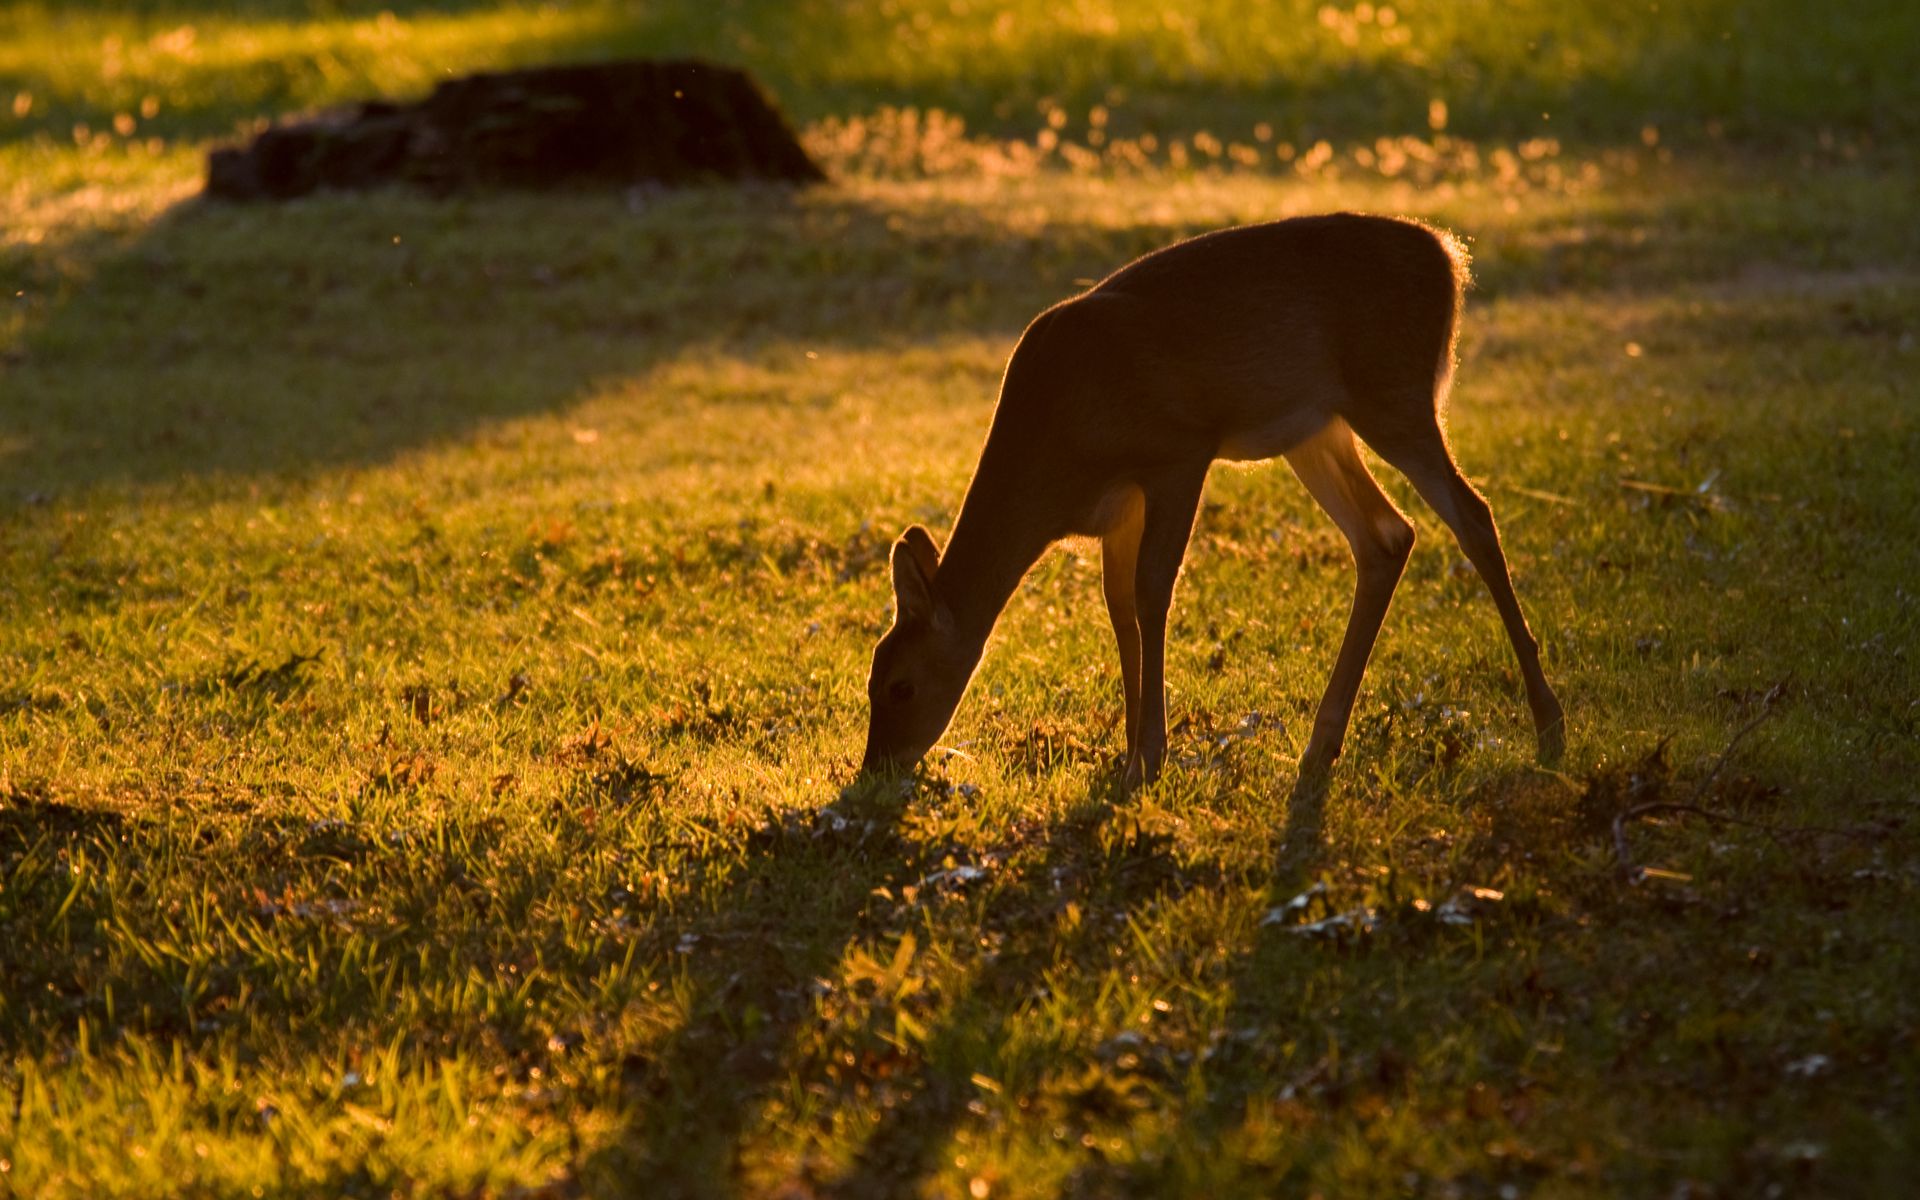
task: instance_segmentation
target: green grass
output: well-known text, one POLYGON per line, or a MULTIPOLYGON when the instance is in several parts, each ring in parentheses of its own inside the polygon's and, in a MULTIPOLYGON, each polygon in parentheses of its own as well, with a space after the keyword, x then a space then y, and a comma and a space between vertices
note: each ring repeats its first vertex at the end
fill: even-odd
POLYGON ((1915 841, 1918 234, 1903 9, 1798 31, 1786 6, 1674 6, 1684 38, 1566 4, 1492 23, 1473 6, 1408 6, 1357 33, 1371 67, 1330 59, 1344 20, 1217 4, 1183 28, 1146 9, 1028 6, 1002 37, 990 12, 938 7, 915 41, 890 39, 922 6, 423 5, 382 26, 370 5, 161 3, 0 9, 0 92, 35 96, 0 149, 0 1195, 1902 1195, 1920 1157, 1915 841), (1174 615, 1172 768, 1142 795, 1116 794, 1118 686, 1090 546, 1048 556, 1017 596, 939 758, 910 784, 850 788, 891 537, 912 520, 946 529, 985 430, 1004 357, 1031 313, 1142 250, 1217 225, 1343 207, 1415 214, 1461 231, 1477 256, 1451 430, 1463 467, 1489 492, 1573 733, 1564 775, 1538 771, 1511 657, 1477 579, 1397 476, 1385 481, 1422 530, 1325 806, 1290 806, 1295 759, 1342 627, 1351 577, 1343 542, 1282 467, 1221 469, 1212 480, 1174 615), (614 50, 724 52, 765 77, 838 179, 816 190, 426 198, 396 191, 242 209, 190 202, 206 141, 270 110, 426 86, 441 70, 614 50), (1612 816, 1655 801, 1689 802, 1800 834, 1660 814, 1625 829, 1644 881, 1618 877, 1612 816), (1303 923, 1360 909, 1372 931, 1310 937, 1303 923), (163 102, 128 135, 95 136, 151 93, 163 102), (133 51, 191 23, 197 52, 133 51), (1559 60, 1518 49, 1551 22, 1559 60))
POLYGON ((1790 0, 1669 0, 1628 6, 1536 0, 1412 0, 1386 5, 1208 0, 1171 7, 1098 0, 994 5, 925 0, 846 4, 822 0, 669 0, 641 5, 602 0, 544 4, 459 0, 407 5, 375 0, 157 0, 132 4, 12 1, 0 8, 0 96, 31 97, 11 122, 0 103, 0 138, 110 131, 118 115, 134 121, 134 136, 219 135, 266 112, 424 89, 443 75, 488 65, 636 53, 708 54, 748 66, 802 120, 861 112, 883 103, 944 107, 982 128, 1025 135, 1036 113, 1062 107, 1077 125, 1095 104, 1110 109, 1120 129, 1239 136, 1260 120, 1299 140, 1426 132, 1433 100, 1446 102, 1451 129, 1466 136, 1636 138, 1646 124, 1696 136, 1707 130, 1775 141, 1812 128, 1871 130, 1889 141, 1912 136, 1920 96, 1906 52, 1920 37, 1920 16, 1902 0, 1856 0, 1818 21, 1790 0))

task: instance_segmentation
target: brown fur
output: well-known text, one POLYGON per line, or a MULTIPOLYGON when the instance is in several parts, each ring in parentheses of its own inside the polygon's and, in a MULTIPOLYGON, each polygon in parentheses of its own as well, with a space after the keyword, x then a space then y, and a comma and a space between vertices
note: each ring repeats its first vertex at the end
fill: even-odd
MULTIPOLYGON (((1350 540, 1359 579, 1349 628, 1302 760, 1303 772, 1322 772, 1338 753, 1364 666, 1413 542, 1413 528, 1378 488, 1353 445, 1355 435, 1407 476, 1453 531, 1493 594, 1520 662, 1544 758, 1558 756, 1564 721, 1513 593, 1491 513, 1452 462, 1441 417, 1467 269, 1465 251, 1452 236, 1412 222, 1340 213, 1223 230, 1150 253, 1035 319, 1012 354, 986 445, 945 554, 926 580, 931 603, 908 607, 875 652, 866 766, 916 762, 940 735, 963 694, 997 616, 1026 570, 1052 542, 1075 533, 1102 537, 1106 601, 1122 662, 1131 783, 1153 777, 1166 754, 1164 662, 1166 616, 1207 471, 1214 460, 1284 457, 1350 540)), ((901 539, 919 568, 932 539, 916 526, 901 539)))

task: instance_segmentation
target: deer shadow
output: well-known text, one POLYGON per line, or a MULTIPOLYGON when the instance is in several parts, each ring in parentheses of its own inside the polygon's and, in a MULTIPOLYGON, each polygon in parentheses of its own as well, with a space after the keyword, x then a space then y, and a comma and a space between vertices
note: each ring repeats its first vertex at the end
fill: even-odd
MULTIPOLYGON (((820 813, 769 823, 749 839, 748 858, 729 896, 795 895, 793 908, 750 916, 751 902, 698 914, 692 923, 732 931, 689 955, 686 980, 692 1015, 660 1055, 629 1066, 627 1092, 640 1117, 577 1174, 590 1193, 641 1188, 662 1196, 723 1196, 754 1189, 742 1177, 741 1153, 763 1106, 801 1089, 814 1097, 809 1115, 824 1127, 848 1107, 870 1106, 880 1114, 842 1166, 804 1159, 786 1185, 799 1194, 868 1198, 909 1194, 939 1168, 941 1153, 963 1127, 986 1122, 982 1085, 1019 1020, 1046 997, 1050 972, 1109 970, 1133 920, 1192 891, 1246 882, 1215 861, 1181 859, 1170 836, 1145 827, 1118 783, 1118 767, 1095 775, 1084 797, 1052 823, 1027 822, 1008 833, 1020 865, 956 873, 951 847, 905 840, 899 822, 928 798, 924 791, 905 804, 877 799, 871 787, 855 784, 820 813), (956 920, 977 933, 981 965, 911 1052, 884 1035, 886 1001, 848 1024, 847 1008, 821 1001, 853 945, 900 929, 903 914, 927 923, 956 920), (782 930, 805 929, 803 945, 769 956, 763 947, 782 930), (921 879, 922 896, 901 909, 900 880, 921 879), (970 881, 944 889, 925 881, 942 875, 970 881), (838 872, 832 888, 818 887, 821 870, 838 872), (876 902, 875 888, 894 894, 876 902)), ((1267 891, 1278 896, 1304 885, 1323 864, 1326 775, 1296 789, 1267 891)), ((1124 1032, 1095 1052, 1101 1061, 1123 1057, 1128 1045, 1124 1032)), ((1077 1104, 1115 1103, 1095 1080, 1077 1104)), ((994 1082, 1013 1092, 1037 1083, 1018 1079, 994 1082)), ((1192 1112, 1193 1121, 1218 1121, 1220 1113, 1192 1112)), ((1258 945, 1246 948, 1243 965, 1262 954, 1258 945)))
MULTIPOLYGON (((638 1120, 576 1177, 592 1192, 643 1186, 650 1194, 705 1196, 764 1190, 769 1178, 743 1178, 741 1154, 767 1104, 778 1101, 831 1129, 839 1112, 878 1114, 839 1164, 803 1157, 776 1194, 874 1198, 910 1194, 936 1176, 960 1133, 991 1137, 995 1105, 1031 1114, 1069 1094, 1064 1122, 1074 1134, 1123 1117, 1130 1103, 1160 1106, 1154 1143, 1124 1162, 1089 1152, 1069 1180, 1074 1194, 1157 1194, 1179 1179, 1168 1163, 1226 1151, 1254 1102, 1290 1081, 1272 1058, 1274 1041, 1314 1042, 1342 1021, 1301 1012, 1295 1004, 1303 987, 1337 1015, 1355 984, 1322 994, 1321 946, 1295 923, 1269 916, 1249 940, 1231 948, 1222 972, 1231 1015, 1208 1037, 1207 1090, 1182 1088, 1182 1065, 1155 1052, 1151 1030, 1116 1035, 1092 1050, 1010 1070, 1005 1048, 1019 1037, 1019 1022, 1049 1000, 1049 978, 1061 970, 1082 976, 1111 969, 1132 922, 1192 892, 1253 884, 1271 915, 1341 870, 1323 825, 1339 779, 1325 775, 1295 783, 1284 825, 1273 832, 1270 869, 1253 878, 1211 861, 1182 860, 1169 839, 1143 828, 1127 800, 1102 776, 1073 810, 1028 832, 1030 857, 1002 885, 987 884, 978 897, 935 897, 931 905, 979 932, 979 965, 911 1052, 858 1023, 823 1035, 833 1018, 800 1004, 744 1033, 743 1011, 766 977, 750 949, 720 952, 698 972, 703 1012, 649 1070, 656 1107, 641 1103, 638 1120), (849 1076, 826 1070, 841 1051, 849 1052, 849 1076), (1151 1081, 1140 1100, 1126 1092, 1129 1078, 1151 1081), (789 1100, 804 1090, 814 1106, 797 1111, 789 1100), (825 1047, 796 1052, 796 1043, 818 1038, 825 1047), (863 1073, 882 1082, 856 1086, 847 1079, 863 1073), (1274 993, 1273 979, 1296 981, 1274 993)), ((1408 1047, 1389 1038, 1350 1052, 1356 1066, 1291 1070, 1292 1082, 1328 1090, 1331 1103, 1401 1086, 1408 1047)), ((778 968, 788 984, 810 971, 832 976, 847 948, 885 925, 884 912, 843 907, 795 912, 794 921, 824 916, 837 922, 806 956, 778 968)), ((1562 785, 1541 792, 1538 772, 1522 768, 1488 779, 1486 794, 1533 788, 1542 806, 1563 805, 1567 813, 1498 818, 1484 836, 1489 855, 1512 838, 1539 837, 1547 826, 1571 836, 1573 816, 1562 785)), ((895 840, 891 871, 876 862, 856 875, 858 885, 927 871, 939 859, 939 846, 907 854, 895 840)), ((808 851, 787 855, 776 840, 748 874, 757 879, 801 878, 818 869, 808 851)), ((1384 930, 1388 953, 1422 955, 1437 931, 1384 930)))
POLYGON ((621 1066, 621 1091, 642 1117, 581 1170, 581 1179, 618 1193, 643 1182, 649 1194, 680 1197, 725 1194, 758 1101, 779 1082, 790 1046, 817 1016, 821 982, 832 978, 849 945, 864 934, 881 935, 887 923, 874 894, 928 869, 923 850, 902 837, 900 824, 909 802, 879 786, 848 785, 833 803, 810 813, 768 816, 735 851, 728 847, 686 865, 688 881, 713 874, 724 878, 713 903, 676 916, 653 936, 653 949, 667 960, 684 1019, 660 1047, 627 1055, 621 1066))
POLYGON ((751 1188, 740 1156, 759 1114, 770 1102, 796 1105, 824 1124, 838 1111, 872 1105, 881 1115, 850 1162, 839 1168, 807 1157, 792 1183, 823 1195, 902 1195, 933 1168, 937 1152, 961 1122, 972 1119, 976 1077, 1013 1020, 1044 993, 1047 973, 1064 962, 1089 966, 1106 961, 1132 918, 1155 903, 1197 887, 1218 886, 1222 874, 1213 864, 1180 861, 1168 836, 1142 827, 1103 775, 1069 810, 1053 821, 1022 821, 986 847, 908 837, 902 825, 939 793, 923 789, 904 803, 858 781, 817 813, 769 821, 751 836, 720 903, 674 923, 687 954, 675 989, 686 997, 687 1018, 659 1052, 628 1063, 624 1091, 638 1118, 577 1173, 589 1192, 633 1190, 668 1196, 730 1195, 751 1188), (919 1007, 936 999, 907 988, 896 998, 863 986, 849 965, 911 940, 913 928, 957 925, 976 932, 981 967, 936 1017, 919 1007), (914 1013, 933 1027, 905 1041, 895 1013, 914 1013))

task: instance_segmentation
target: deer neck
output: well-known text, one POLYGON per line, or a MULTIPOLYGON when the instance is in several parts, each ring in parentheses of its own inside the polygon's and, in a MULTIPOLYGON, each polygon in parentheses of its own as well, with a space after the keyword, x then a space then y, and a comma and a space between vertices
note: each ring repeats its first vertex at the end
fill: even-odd
POLYGON ((960 632, 983 645, 1004 607, 1029 569, 1063 531, 1056 522, 1044 473, 1034 471, 1031 464, 993 453, 990 445, 968 491, 935 577, 935 592, 947 606, 960 632))

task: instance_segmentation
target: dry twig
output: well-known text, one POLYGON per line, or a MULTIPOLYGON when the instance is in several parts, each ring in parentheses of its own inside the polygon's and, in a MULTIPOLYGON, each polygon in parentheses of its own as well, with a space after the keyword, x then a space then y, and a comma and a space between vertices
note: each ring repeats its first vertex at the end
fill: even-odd
POLYGON ((1790 826, 1756 820, 1704 807, 1699 804, 1741 742, 1775 714, 1777 701, 1785 694, 1788 681, 1782 680, 1771 688, 1762 699, 1760 712, 1732 736, 1710 769, 1696 786, 1690 802, 1654 801, 1625 809, 1614 817, 1612 827, 1618 869, 1623 879, 1630 883, 1639 882, 1646 870, 1634 865, 1626 836, 1626 826, 1633 821, 1655 815, 1670 814, 1700 817, 1720 825, 1738 825, 1762 830, 1775 840, 1800 836, 1828 836, 1865 837, 1872 831, 1812 826, 1790 826))

